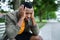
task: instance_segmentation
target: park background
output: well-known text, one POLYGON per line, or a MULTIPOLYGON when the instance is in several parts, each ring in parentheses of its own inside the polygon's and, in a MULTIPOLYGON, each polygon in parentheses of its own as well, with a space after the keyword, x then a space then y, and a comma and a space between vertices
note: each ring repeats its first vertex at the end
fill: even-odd
MULTIPOLYGON (((58 37, 60 37, 59 33, 60 21, 60 0, 33 0, 33 4, 35 14, 34 17, 35 15, 35 20, 37 23, 37 24, 40 29, 40 34, 38 34, 42 36, 44 40, 59 40, 60 38, 58 37)), ((4 26, 5 22, 4 24, 5 20, 4 15, 7 13, 12 12, 16 10, 18 10, 18 9, 20 5, 24 0, 0 0, 0 33, 1 39, 5 29, 5 24, 4 26), (1 34, 2 34, 2 35, 1 36, 1 34)), ((31 1, 32 1, 32 0, 31 0, 31 1)))

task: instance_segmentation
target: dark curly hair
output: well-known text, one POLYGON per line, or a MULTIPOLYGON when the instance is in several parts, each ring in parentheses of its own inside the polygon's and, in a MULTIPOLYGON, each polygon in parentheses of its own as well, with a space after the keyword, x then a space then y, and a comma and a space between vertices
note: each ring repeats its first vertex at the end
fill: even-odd
POLYGON ((34 7, 33 6, 32 2, 22 2, 24 3, 20 3, 24 5, 24 7, 30 8, 34 7))

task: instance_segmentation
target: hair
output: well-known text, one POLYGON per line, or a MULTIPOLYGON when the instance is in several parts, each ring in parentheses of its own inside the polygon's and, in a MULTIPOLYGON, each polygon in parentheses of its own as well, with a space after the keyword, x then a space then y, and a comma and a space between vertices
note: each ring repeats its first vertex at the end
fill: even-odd
POLYGON ((32 8, 33 7, 32 2, 22 2, 24 3, 20 3, 24 5, 24 9, 26 6, 28 8, 32 8))

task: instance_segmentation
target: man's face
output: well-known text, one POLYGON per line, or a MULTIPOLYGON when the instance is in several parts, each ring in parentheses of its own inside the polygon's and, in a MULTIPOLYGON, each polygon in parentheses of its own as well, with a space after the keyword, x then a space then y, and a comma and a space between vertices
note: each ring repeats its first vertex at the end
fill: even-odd
POLYGON ((30 18, 32 14, 33 10, 32 8, 27 8, 26 6, 26 17, 25 17, 28 21, 28 18, 30 18))

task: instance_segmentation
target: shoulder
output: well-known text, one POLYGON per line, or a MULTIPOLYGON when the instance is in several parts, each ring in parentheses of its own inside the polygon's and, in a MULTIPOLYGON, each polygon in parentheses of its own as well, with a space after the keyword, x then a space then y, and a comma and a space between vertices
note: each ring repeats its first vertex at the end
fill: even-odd
POLYGON ((16 16, 14 15, 18 14, 18 10, 12 12, 10 12, 5 15, 11 15, 16 16))
POLYGON ((12 12, 6 13, 5 18, 9 18, 13 20, 15 20, 16 19, 17 21, 16 13, 17 15, 18 11, 14 11, 12 12))
POLYGON ((18 15, 18 10, 15 11, 6 13, 5 16, 8 16, 13 18, 16 17, 17 13, 18 15))

